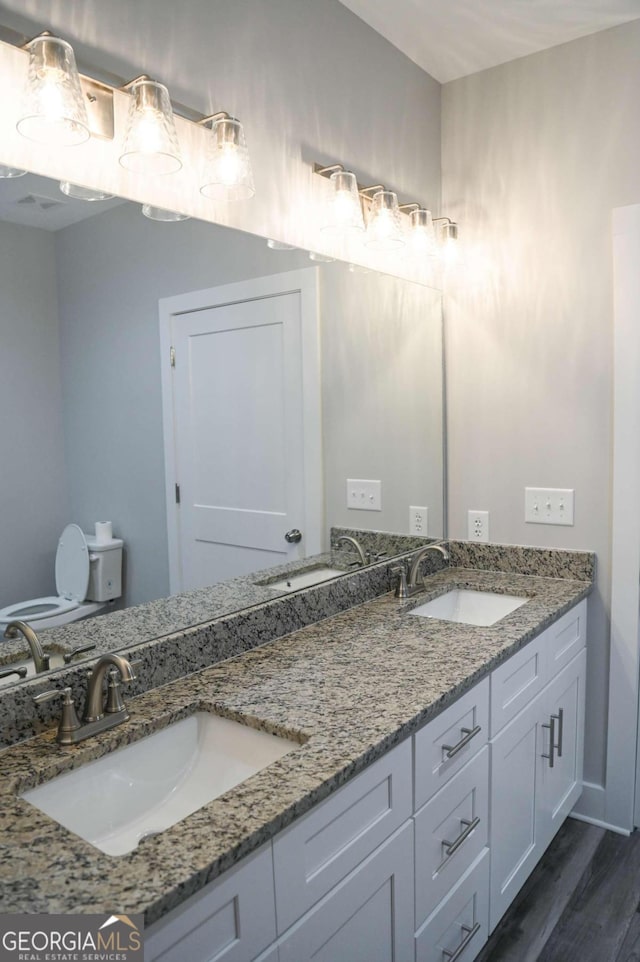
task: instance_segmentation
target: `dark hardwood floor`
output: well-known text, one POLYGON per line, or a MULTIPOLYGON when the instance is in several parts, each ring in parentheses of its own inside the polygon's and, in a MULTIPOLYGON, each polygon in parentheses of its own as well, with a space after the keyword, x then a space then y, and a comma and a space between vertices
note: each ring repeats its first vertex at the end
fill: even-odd
POLYGON ((640 831, 627 838, 568 818, 538 866, 478 957, 476 962, 640 962, 640 831))

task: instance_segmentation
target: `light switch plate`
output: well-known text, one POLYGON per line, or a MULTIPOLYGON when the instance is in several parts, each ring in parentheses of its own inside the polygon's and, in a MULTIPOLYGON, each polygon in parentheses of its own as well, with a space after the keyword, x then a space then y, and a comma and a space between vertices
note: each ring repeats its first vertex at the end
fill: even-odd
POLYGON ((525 522, 542 524, 572 526, 574 522, 574 489, 525 488, 525 522))
POLYGON ((347 507, 351 509, 375 511, 381 511, 381 480, 347 479, 347 507))

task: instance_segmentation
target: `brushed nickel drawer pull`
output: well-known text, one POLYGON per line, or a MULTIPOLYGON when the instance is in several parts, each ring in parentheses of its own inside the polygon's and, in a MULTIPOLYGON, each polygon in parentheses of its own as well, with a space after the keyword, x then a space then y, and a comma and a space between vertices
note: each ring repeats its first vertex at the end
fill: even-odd
POLYGON ((442 956, 450 962, 456 962, 460 958, 464 951, 476 934, 480 929, 480 923, 476 922, 471 929, 465 925, 461 926, 464 936, 460 944, 453 953, 446 949, 442 949, 442 956))
POLYGON ((542 758, 548 759, 549 763, 549 768, 554 768, 554 752, 556 747, 555 742, 555 723, 557 716, 551 715, 549 724, 542 724, 541 728, 549 730, 549 753, 542 753, 542 758))
POLYGON ((481 731, 481 726, 479 724, 472 729, 462 727, 460 730, 463 735, 462 739, 455 746, 442 745, 442 751, 445 752, 448 759, 452 758, 462 750, 481 731))
POLYGON ((558 723, 558 741, 556 747, 558 757, 561 758, 563 753, 563 709, 559 707, 557 715, 554 715, 551 717, 557 719, 558 723))
POLYGON ((480 823, 480 818, 476 817, 471 821, 464 819, 459 819, 463 829, 459 836, 452 842, 446 840, 442 840, 442 845, 445 850, 446 859, 445 857, 443 864, 457 851, 480 823))

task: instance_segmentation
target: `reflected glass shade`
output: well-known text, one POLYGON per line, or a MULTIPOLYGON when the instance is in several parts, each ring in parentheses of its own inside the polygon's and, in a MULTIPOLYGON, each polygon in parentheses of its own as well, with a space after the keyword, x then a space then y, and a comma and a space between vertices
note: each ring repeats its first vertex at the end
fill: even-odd
POLYGON ((251 162, 242 124, 237 120, 230 118, 222 118, 213 122, 208 140, 206 163, 201 190, 202 195, 211 199, 224 201, 245 200, 250 198, 255 194, 255 190, 251 162))
POLYGON ((332 188, 327 204, 327 209, 325 222, 321 228, 325 232, 338 236, 347 236, 351 234, 359 234, 365 230, 361 202, 356 177, 352 172, 339 170, 332 173, 329 178, 332 188))
POLYGON ((410 215, 410 245, 413 252, 421 259, 426 259, 435 257, 437 252, 437 247, 436 236, 431 212, 429 210, 420 208, 412 211, 410 215))
POLYGON ((91 202, 102 201, 112 199, 114 195, 106 192, 81 186, 68 181, 62 181, 59 186, 62 193, 75 199, 91 202))
POLYGON ((365 239, 365 244, 372 249, 382 251, 391 251, 396 250, 404 246, 405 242, 397 196, 393 191, 381 190, 374 194, 371 206, 365 239))
POLYGON ((28 78, 23 100, 22 115, 17 124, 18 131, 27 139, 52 146, 74 146, 87 141, 90 136, 86 107, 72 47, 59 38, 45 36, 36 38, 28 45, 29 57, 28 78))
POLYGON ((182 163, 173 114, 167 87, 157 82, 144 78, 135 82, 130 89, 131 99, 129 108, 123 152, 120 157, 120 165, 135 173, 155 175, 164 175, 178 171, 182 167, 182 163))
POLYGON ((0 164, 0 179, 7 179, 20 177, 26 175, 27 171, 25 170, 0 164))
POLYGON ((178 222, 190 219, 189 215, 143 203, 142 208, 142 214, 146 217, 151 220, 162 222, 178 222))

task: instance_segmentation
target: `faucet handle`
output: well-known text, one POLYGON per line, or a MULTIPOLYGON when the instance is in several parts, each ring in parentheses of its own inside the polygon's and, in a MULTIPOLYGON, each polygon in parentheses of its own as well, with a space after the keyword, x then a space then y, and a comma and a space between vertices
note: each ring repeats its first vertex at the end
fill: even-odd
POLYGON ((62 689, 50 689, 33 696, 33 702, 38 703, 49 701, 59 696, 63 696, 62 711, 57 733, 56 738, 59 744, 66 745, 75 743, 71 734, 81 727, 76 713, 74 700, 71 696, 71 687, 62 689))
POLYGON ((75 648, 63 655, 64 664, 70 664, 73 658, 80 654, 82 654, 94 650, 96 646, 95 643, 86 643, 75 648))
POLYGON ((405 565, 399 565, 399 566, 392 568, 390 574, 399 576, 395 591, 395 597, 401 600, 404 600, 409 597, 407 581, 407 569, 405 565))
POLYGON ((114 667, 108 673, 108 681, 107 698, 105 710, 105 714, 112 714, 125 711, 125 706, 121 692, 121 679, 119 670, 114 667))

